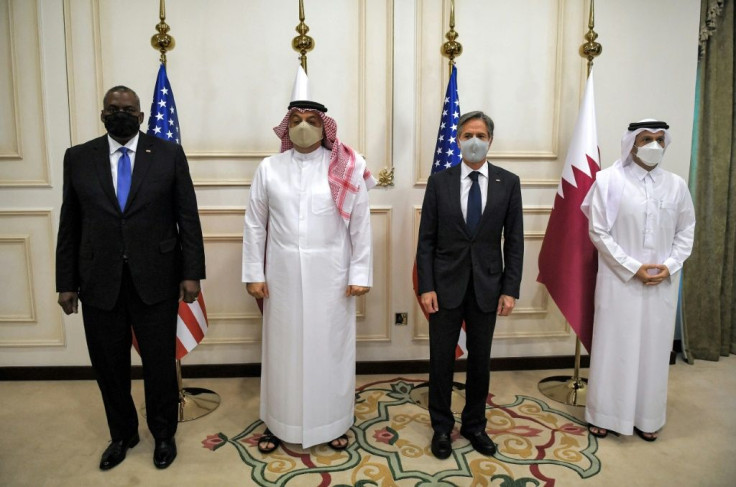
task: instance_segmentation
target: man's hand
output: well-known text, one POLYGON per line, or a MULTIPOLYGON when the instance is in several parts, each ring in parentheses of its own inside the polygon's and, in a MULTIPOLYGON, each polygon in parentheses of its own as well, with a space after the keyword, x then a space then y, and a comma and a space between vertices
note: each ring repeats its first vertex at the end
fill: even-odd
POLYGON ((439 311, 438 301, 436 292, 432 291, 420 294, 420 300, 423 308, 426 313, 431 314, 439 311))
POLYGON ((644 285, 650 286, 654 286, 659 284, 669 277, 670 275, 668 267, 664 265, 652 264, 643 264, 635 274, 635 278, 639 279, 644 285))
POLYGON ((266 282, 251 282, 246 284, 246 289, 249 294, 254 297, 258 299, 267 298, 269 297, 268 287, 266 282))
POLYGON ((78 292, 60 292, 58 295, 58 303, 62 308, 65 314, 69 315, 73 313, 78 313, 78 292))
POLYGON ((516 299, 514 297, 506 295, 501 295, 498 302, 497 315, 502 316, 507 316, 511 314, 515 306, 516 299))
POLYGON ((354 285, 349 285, 346 290, 345 297, 354 296, 360 296, 365 294, 370 291, 370 287, 366 287, 354 285))
POLYGON ((183 280, 180 284, 180 289, 179 302, 183 301, 186 303, 193 303, 197 298, 199 294, 200 290, 200 280, 183 280))

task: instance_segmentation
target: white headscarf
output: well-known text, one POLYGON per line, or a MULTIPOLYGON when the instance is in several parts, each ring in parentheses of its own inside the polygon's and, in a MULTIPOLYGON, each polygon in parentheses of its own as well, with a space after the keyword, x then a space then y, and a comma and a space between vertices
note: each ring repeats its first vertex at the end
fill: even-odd
MULTIPOLYGON (((671 136, 667 128, 656 126, 664 123, 653 119, 646 119, 630 124, 629 129, 623 135, 621 141, 621 158, 616 160, 610 170, 597 172, 595 187, 604 194, 604 198, 606 202, 606 219, 608 232, 612 228, 618 213, 625 184, 625 178, 624 167, 632 163, 633 159, 631 152, 638 134, 644 131, 649 131, 653 133, 664 132, 665 139, 664 144, 665 151, 671 141, 671 136)), ((581 211, 590 219, 590 201, 592 197, 592 191, 590 191, 581 205, 581 211)))
MULTIPOLYGON (((664 149, 666 150, 671 141, 671 137, 669 131, 665 128, 655 128, 643 126, 635 129, 631 131, 627 130, 622 137, 621 144, 621 156, 620 160, 615 162, 621 162, 622 166, 625 166, 633 162, 631 151, 635 143, 636 138, 638 134, 644 131, 649 131, 653 133, 664 132, 665 139, 664 144, 664 149)), ((663 123, 653 119, 644 119, 631 125, 663 123)))

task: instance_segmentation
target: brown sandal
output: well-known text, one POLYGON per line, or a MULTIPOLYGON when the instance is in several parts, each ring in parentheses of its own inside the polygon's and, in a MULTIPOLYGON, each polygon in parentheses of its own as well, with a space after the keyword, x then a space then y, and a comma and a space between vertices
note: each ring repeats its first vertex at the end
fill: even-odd
POLYGON ((257 447, 260 452, 265 454, 270 453, 277 449, 282 441, 279 438, 272 434, 267 427, 264 432, 258 440, 257 447), (272 447, 265 446, 269 443, 273 445, 272 447))
POLYGON ((339 451, 345 450, 348 446, 349 445, 348 441, 348 437, 347 434, 343 434, 328 443, 328 446, 334 450, 339 451), (339 442, 339 440, 345 440, 345 441, 344 445, 339 442))
POLYGON ((657 440, 658 436, 657 437, 657 432, 647 433, 649 432, 644 432, 635 427, 634 431, 639 437, 648 442, 653 442, 657 440))
POLYGON ((604 428, 602 428, 591 424, 589 425, 588 426, 588 430, 590 434, 598 438, 606 438, 608 435, 608 430, 604 428), (596 431, 593 430, 595 429, 596 431))

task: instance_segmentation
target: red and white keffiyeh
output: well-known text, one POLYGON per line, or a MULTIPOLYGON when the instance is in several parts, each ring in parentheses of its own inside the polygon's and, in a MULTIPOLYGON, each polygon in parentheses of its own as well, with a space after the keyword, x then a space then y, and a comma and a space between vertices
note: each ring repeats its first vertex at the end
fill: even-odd
MULTIPOLYGON (((328 173, 328 181, 331 191, 332 198, 345 223, 349 224, 350 218, 357 193, 360 191, 360 174, 356 174, 356 159, 355 152, 348 146, 340 142, 337 136, 337 126, 335 120, 318 110, 312 110, 295 107, 288 111, 286 115, 279 125, 273 129, 276 134, 281 140, 280 153, 293 148, 293 144, 288 135, 288 128, 290 116, 294 111, 305 112, 310 111, 319 115, 323 123, 323 145, 331 152, 328 173)), ((376 182, 366 166, 362 174, 367 189, 374 187, 376 182)))

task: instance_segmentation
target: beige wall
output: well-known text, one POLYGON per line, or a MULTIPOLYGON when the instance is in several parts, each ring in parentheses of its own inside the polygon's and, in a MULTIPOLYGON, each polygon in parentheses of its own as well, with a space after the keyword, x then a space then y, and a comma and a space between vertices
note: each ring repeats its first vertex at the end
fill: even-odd
MULTIPOLYGON (((0 0, 0 266, 4 283, 0 299, 0 365, 88 365, 80 316, 64 317, 55 303, 53 257, 62 188, 63 150, 105 132, 98 119, 103 91, 116 83, 136 88, 148 112, 159 58, 148 42, 158 21, 158 2, 151 0, 0 0)), ((438 52, 448 25, 449 0, 305 0, 307 21, 317 45, 308 58, 313 97, 324 102, 338 122, 340 138, 364 154, 374 174, 387 166, 395 169, 394 186, 371 191, 372 220, 375 246, 374 290, 358 305, 358 360, 427 359, 427 325, 415 302, 410 280, 419 215, 447 79, 447 64, 438 52), (394 312, 409 312, 409 326, 394 326, 394 312)), ((203 221, 209 278, 203 284, 211 325, 204 343, 185 359, 184 364, 259 362, 260 316, 239 280, 242 223, 251 178, 260 158, 279 149, 271 128, 282 120, 298 60, 290 46, 297 20, 297 0, 169 0, 166 15, 177 46, 169 55, 169 76, 178 104, 184 147, 189 157, 203 221)), ((525 217, 526 255, 521 298, 514 316, 499 319, 493 351, 495 357, 573 354, 574 338, 542 286, 536 283, 536 261, 584 84, 585 66, 577 52, 587 25, 587 2, 557 0, 458 0, 455 24, 465 51, 458 60, 461 109, 485 109, 497 123, 491 160, 521 176, 525 217)), ((595 26, 604 49, 595 70, 599 141, 605 167, 618 157, 619 139, 628 122, 651 116, 669 121, 675 138, 664 163, 687 178, 692 120, 699 1, 695 0, 597 2, 595 26)))

